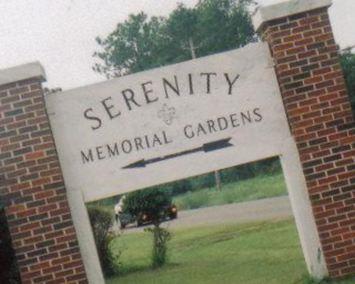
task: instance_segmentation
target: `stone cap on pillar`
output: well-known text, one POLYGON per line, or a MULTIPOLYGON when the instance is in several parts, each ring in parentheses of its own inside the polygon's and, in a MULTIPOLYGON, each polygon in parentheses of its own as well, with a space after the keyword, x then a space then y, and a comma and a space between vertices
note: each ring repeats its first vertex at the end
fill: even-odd
POLYGON ((46 81, 46 77, 44 69, 42 65, 38 62, 33 62, 31 63, 25 64, 5 69, 0 70, 0 86, 20 81, 31 79, 37 79, 41 81, 41 82, 46 81))
POLYGON ((259 32, 264 24, 267 22, 278 19, 308 11, 314 10, 319 8, 328 7, 332 5, 332 0, 288 0, 288 1, 266 6, 259 6, 252 18, 254 27, 257 32, 259 32))

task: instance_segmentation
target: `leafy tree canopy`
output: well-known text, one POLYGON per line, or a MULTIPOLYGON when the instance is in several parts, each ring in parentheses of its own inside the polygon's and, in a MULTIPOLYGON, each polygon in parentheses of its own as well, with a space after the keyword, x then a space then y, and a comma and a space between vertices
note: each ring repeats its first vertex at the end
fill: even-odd
POLYGON ((193 8, 188 8, 181 3, 168 17, 149 17, 143 12, 136 15, 132 15, 123 23, 119 23, 114 31, 105 38, 97 38, 97 43, 101 46, 101 51, 95 52, 94 57, 98 58, 101 63, 96 63, 93 69, 109 78, 120 76, 194 58, 241 47, 254 40, 255 36, 248 10, 248 6, 253 0, 202 0, 193 8))
POLYGON ((151 68, 158 66, 160 63, 158 55, 162 45, 161 43, 164 42, 164 35, 162 31, 164 19, 155 17, 148 19, 147 15, 142 12, 136 15, 130 15, 128 19, 123 23, 119 23, 114 31, 105 39, 98 38, 96 39, 97 43, 103 47, 104 51, 95 53, 94 56, 99 58, 104 62, 101 64, 97 64, 94 66, 94 70, 100 73, 104 74, 108 77, 115 77, 140 71, 148 66, 151 68))
POLYGON ((123 207, 123 211, 132 215, 136 217, 140 214, 143 213, 147 214, 152 217, 153 224, 157 226, 161 223, 162 214, 164 214, 164 210, 165 206, 169 206, 172 201, 171 193, 167 190, 163 188, 157 188, 153 187, 142 190, 132 192, 127 195, 124 201, 123 207))

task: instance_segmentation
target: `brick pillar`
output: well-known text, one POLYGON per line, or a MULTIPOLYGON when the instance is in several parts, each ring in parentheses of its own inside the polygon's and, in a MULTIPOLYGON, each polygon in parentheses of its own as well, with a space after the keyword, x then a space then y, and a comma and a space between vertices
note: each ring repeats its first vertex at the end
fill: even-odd
POLYGON ((330 277, 337 278, 355 274, 355 128, 349 100, 339 60, 338 49, 334 39, 327 9, 332 3, 328 0, 292 0, 285 3, 260 8, 254 18, 254 24, 264 40, 269 43, 270 48, 274 61, 283 101, 291 130, 297 145, 320 238, 326 262, 330 277))
POLYGON ((19 266, 22 283, 87 283, 87 281, 74 227, 72 221, 61 171, 45 107, 41 83, 44 79, 44 73, 41 66, 37 63, 33 63, 0 71, 0 196, 5 205, 10 231, 19 266))

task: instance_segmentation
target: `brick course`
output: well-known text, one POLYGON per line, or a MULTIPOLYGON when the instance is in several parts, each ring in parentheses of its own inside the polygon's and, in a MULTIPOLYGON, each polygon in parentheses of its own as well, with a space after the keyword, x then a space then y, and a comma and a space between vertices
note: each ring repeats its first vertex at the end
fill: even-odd
POLYGON ((45 107, 40 77, 31 79, 0 86, 0 195, 6 206, 6 213, 23 284, 30 283, 87 283, 87 281, 75 231, 71 219, 62 175, 45 107))
POLYGON ((273 58, 283 100, 292 133, 296 141, 321 241, 329 273, 332 279, 355 274, 355 125, 339 59, 338 48, 335 42, 326 7, 267 22, 262 28, 263 40, 268 41, 273 58))

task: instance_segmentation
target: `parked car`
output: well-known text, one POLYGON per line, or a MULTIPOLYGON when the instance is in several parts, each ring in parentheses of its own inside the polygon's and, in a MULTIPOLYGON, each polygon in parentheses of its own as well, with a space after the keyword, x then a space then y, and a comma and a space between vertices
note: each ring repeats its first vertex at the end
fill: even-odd
MULTIPOLYGON (((137 222, 136 223, 138 227, 145 224, 149 224, 152 223, 152 216, 145 212, 141 212, 136 215, 138 216, 133 216, 130 214, 120 211, 117 216, 120 222, 120 226, 123 230, 127 225, 133 223, 137 222)), ((178 214, 176 205, 172 204, 171 204, 162 209, 161 218, 162 221, 176 219, 178 214)))

